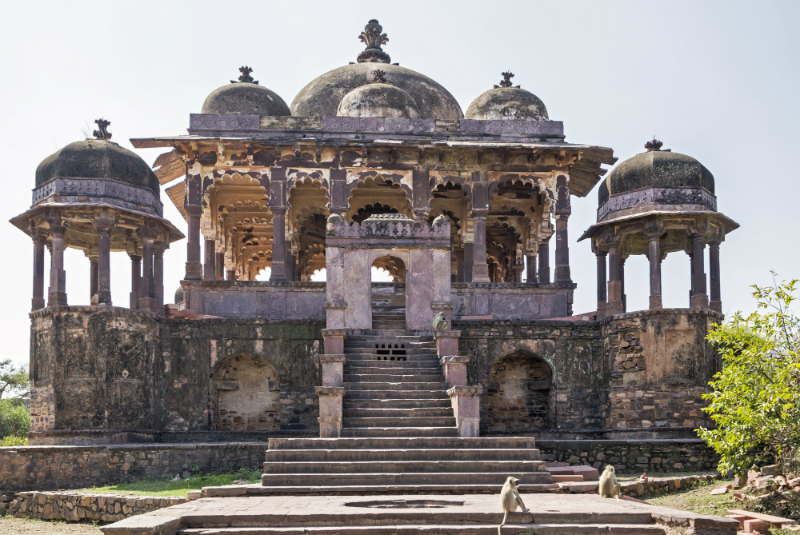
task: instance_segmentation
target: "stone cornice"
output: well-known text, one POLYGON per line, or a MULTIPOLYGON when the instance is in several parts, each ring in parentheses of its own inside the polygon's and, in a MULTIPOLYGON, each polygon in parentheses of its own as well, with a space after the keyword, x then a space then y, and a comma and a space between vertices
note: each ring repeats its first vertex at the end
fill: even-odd
POLYGON ((448 397, 461 396, 480 396, 483 392, 483 385, 476 385, 472 386, 466 385, 457 385, 459 386, 454 386, 446 391, 448 397))
POLYGON ((56 177, 34 189, 32 196, 32 206, 51 200, 67 204, 73 204, 80 203, 82 199, 89 198, 96 202, 101 201, 124 209, 151 212, 155 215, 161 217, 163 213, 163 205, 159 199, 150 189, 129 184, 112 179, 102 178, 56 177))

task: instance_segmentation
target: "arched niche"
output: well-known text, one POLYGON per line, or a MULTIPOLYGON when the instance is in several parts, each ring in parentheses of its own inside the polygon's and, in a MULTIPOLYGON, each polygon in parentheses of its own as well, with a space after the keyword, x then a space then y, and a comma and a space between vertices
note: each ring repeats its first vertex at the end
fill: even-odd
POLYGON ((230 357, 219 363, 214 369, 212 385, 213 391, 213 429, 220 431, 271 431, 280 429, 280 390, 278 385, 276 369, 259 356, 251 354, 238 354, 230 357))
POLYGON ((389 273, 393 280, 393 282, 405 282, 407 269, 404 261, 400 257, 389 255, 385 255, 375 259, 373 262, 371 267, 384 270, 389 273))
POLYGON ((555 420, 555 392, 552 369, 544 359, 525 351, 517 351, 502 358, 491 367, 490 372, 487 404, 488 408, 488 431, 496 433, 514 433, 539 431, 553 428, 555 420))

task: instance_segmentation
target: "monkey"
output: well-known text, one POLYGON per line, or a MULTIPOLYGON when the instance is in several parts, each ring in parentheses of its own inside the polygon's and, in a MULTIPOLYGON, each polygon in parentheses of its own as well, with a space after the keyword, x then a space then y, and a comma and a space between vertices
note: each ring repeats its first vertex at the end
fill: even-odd
POLYGON ((617 480, 614 467, 608 464, 600 477, 598 488, 600 497, 615 497, 618 501, 620 498, 620 486, 617 480))
POLYGON ((520 496, 517 485, 519 481, 517 478, 512 477, 508 477, 501 491, 501 506, 504 512, 503 522, 498 527, 498 535, 501 535, 501 527, 506 524, 508 513, 516 511, 518 505, 522 510, 522 512, 528 512, 528 510, 520 496))
POLYGON ((446 318, 443 312, 438 312, 434 317, 432 321, 432 329, 434 332, 445 331, 448 327, 447 323, 446 318))

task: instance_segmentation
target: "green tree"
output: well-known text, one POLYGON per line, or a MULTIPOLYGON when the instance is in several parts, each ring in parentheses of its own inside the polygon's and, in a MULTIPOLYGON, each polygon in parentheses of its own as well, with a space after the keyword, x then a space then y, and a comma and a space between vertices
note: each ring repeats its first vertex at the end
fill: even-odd
POLYGON ((716 374, 710 385, 714 390, 703 397, 711 403, 704 410, 717 425, 714 429, 699 428, 697 433, 721 456, 718 468, 722 473, 731 470, 738 474, 743 474, 754 465, 776 462, 782 465, 785 474, 797 473, 800 468, 800 377, 800 320, 789 312, 798 280, 761 287, 755 285, 753 294, 758 300, 757 311, 745 317, 738 311, 726 324, 716 325, 707 337, 716 347, 722 358, 722 371, 716 374))
POLYGON ((25 438, 30 430, 30 413, 28 409, 22 401, 18 399, 5 399, 0 401, 0 439, 11 436, 25 438))
POLYGON ((10 360, 0 361, 0 400, 6 394, 10 397, 13 395, 18 398, 25 398, 29 397, 29 375, 27 369, 23 366, 19 367, 15 367, 10 360))

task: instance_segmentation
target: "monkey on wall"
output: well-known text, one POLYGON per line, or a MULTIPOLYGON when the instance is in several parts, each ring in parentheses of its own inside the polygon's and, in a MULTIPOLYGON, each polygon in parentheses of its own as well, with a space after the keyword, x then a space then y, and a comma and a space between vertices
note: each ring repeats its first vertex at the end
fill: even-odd
POLYGON ((615 497, 618 501, 620 498, 620 486, 616 477, 614 467, 608 464, 600 477, 598 489, 601 497, 615 497))
POLYGON ((508 513, 516 511, 518 505, 522 510, 522 512, 528 512, 528 510, 520 496, 517 485, 519 481, 517 478, 512 477, 508 477, 501 491, 501 506, 504 512, 503 522, 498 527, 498 535, 501 535, 501 527, 506 524, 508 513))

